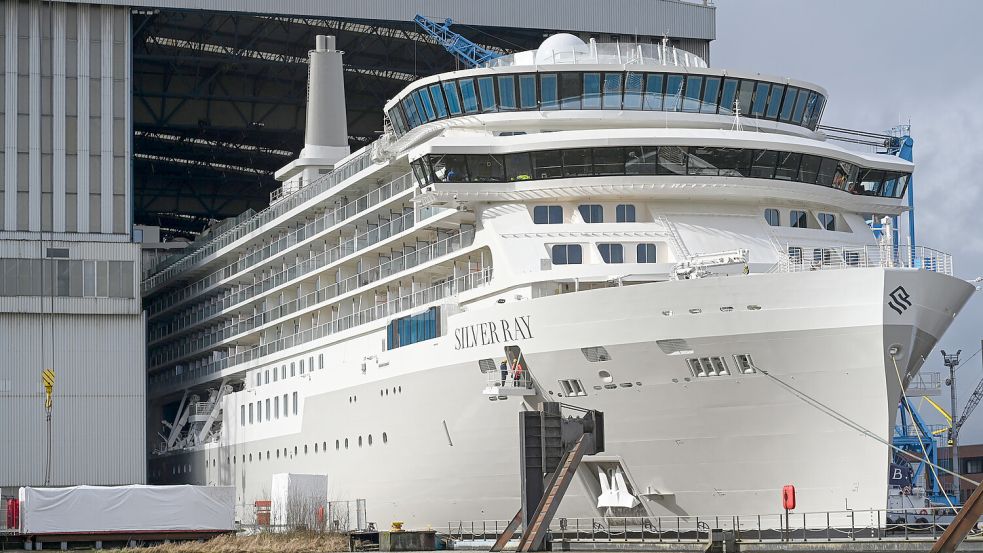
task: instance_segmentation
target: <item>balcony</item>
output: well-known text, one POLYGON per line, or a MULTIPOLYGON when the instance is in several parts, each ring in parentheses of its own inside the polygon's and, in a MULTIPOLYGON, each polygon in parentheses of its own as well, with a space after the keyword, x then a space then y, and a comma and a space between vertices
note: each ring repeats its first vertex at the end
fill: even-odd
POLYGON ((777 266, 778 272, 797 272, 821 270, 853 268, 898 268, 921 269, 953 276, 952 255, 922 246, 898 245, 867 245, 869 246, 826 247, 788 246, 787 253, 777 266))

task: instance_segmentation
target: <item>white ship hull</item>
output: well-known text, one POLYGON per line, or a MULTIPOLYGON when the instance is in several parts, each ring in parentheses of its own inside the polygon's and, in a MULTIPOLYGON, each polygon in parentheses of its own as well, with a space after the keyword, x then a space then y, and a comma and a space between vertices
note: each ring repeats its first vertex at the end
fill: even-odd
POLYGON ((596 464, 620 462, 645 515, 748 515, 779 512, 782 485, 796 485, 800 510, 886 509, 890 439, 901 386, 888 350, 894 345, 901 379, 912 376, 974 289, 962 280, 923 270, 847 269, 788 274, 778 273, 633 285, 544 297, 495 303, 498 295, 449 317, 443 337, 389 351, 366 360, 359 346, 384 340, 384 328, 310 352, 325 355, 329 368, 236 393, 225 399, 222 441, 194 452, 165 455, 151 462, 161 481, 235 485, 243 522, 253 521, 253 501, 269 498, 272 473, 327 473, 330 500, 366 499, 369 520, 384 526, 397 519, 412 527, 446 527, 449 521, 510 519, 519 506, 518 410, 534 409, 542 396, 495 398, 482 394, 490 376, 479 371, 479 359, 502 360, 504 345, 519 345, 540 389, 560 393, 559 379, 580 379, 587 396, 546 398, 605 412, 606 452, 587 461, 561 505, 559 516, 598 516, 596 464), (240 405, 295 392, 301 397, 299 414, 255 425, 239 424, 240 405), (731 375, 694 378, 686 358, 719 356, 727 360, 731 375), (693 353, 667 354, 656 340, 681 339, 693 353), (591 363, 579 348, 603 345, 612 359, 591 363), (749 354, 759 373, 741 374, 735 365, 735 354, 749 354), (818 409, 805 395, 870 432, 870 436, 818 409), (500 321, 528 321, 528 330, 505 336, 500 321), (890 307, 891 293, 902 285, 912 306, 890 307))

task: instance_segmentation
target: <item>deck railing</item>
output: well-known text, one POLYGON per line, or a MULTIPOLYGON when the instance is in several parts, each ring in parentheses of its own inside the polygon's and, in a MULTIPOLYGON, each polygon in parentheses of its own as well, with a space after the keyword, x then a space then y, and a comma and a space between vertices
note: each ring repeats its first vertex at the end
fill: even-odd
POLYGON ((790 246, 786 248, 786 254, 778 265, 778 270, 785 272, 793 272, 848 268, 904 268, 923 269, 953 276, 952 255, 934 249, 921 246, 899 245, 883 245, 820 247, 790 246))
POLYGON ((179 374, 172 373, 152 375, 148 378, 151 393, 155 393, 166 387, 182 384, 204 378, 236 365, 261 358, 271 354, 365 324, 444 299, 488 283, 492 276, 492 267, 486 267, 462 276, 403 296, 364 310, 340 317, 327 323, 310 328, 249 349, 240 353, 187 369, 179 374))
POLYGON ((288 195, 258 213, 243 220, 239 220, 229 229, 205 241, 193 251, 182 252, 160 263, 152 269, 153 275, 146 275, 141 288, 145 292, 161 284, 174 278, 180 273, 226 246, 338 184, 370 166, 372 162, 370 148, 366 147, 361 150, 351 159, 320 178, 288 195))
MULTIPOLYGON (((164 353, 155 358, 151 355, 152 369, 159 366, 238 335, 250 331, 267 323, 361 288, 381 279, 449 254, 471 245, 474 239, 474 231, 469 231, 430 244, 411 253, 393 259, 336 283, 328 284, 303 296, 241 320, 231 322, 218 329, 193 337, 166 349, 164 353)), ((235 304, 222 301, 209 306, 210 315, 214 315, 235 304)), ((309 266, 316 268, 320 266, 315 262, 308 261, 309 266)), ((195 321, 180 322, 182 328, 195 321)), ((151 343, 162 336, 151 336, 151 343)))
POLYGON ((194 296, 221 281, 265 261, 290 247, 316 235, 339 223, 354 218, 386 201, 396 195, 412 187, 414 182, 411 174, 407 173, 352 201, 325 212, 302 226, 260 249, 193 282, 153 301, 148 308, 148 314, 154 315, 169 307, 194 296))

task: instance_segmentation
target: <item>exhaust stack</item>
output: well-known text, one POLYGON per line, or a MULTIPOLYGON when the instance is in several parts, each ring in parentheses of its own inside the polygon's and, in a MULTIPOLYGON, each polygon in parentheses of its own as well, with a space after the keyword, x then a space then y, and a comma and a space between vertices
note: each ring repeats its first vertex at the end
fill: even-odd
POLYGON ((298 158, 276 172, 276 179, 301 187, 316 179, 321 169, 331 169, 339 161, 351 153, 347 138, 347 120, 343 74, 342 53, 335 49, 335 36, 317 35, 316 48, 309 52, 309 71, 305 134, 305 145, 298 158))

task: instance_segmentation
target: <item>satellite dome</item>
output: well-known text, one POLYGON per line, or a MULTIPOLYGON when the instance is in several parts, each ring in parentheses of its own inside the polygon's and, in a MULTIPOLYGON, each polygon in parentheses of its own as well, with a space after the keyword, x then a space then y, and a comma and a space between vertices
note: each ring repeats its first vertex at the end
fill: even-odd
POLYGON ((556 63, 560 57, 571 57, 575 51, 577 53, 589 54, 590 50, 587 44, 579 38, 569 33, 559 33, 550 36, 541 43, 536 53, 536 64, 549 64, 556 63))

